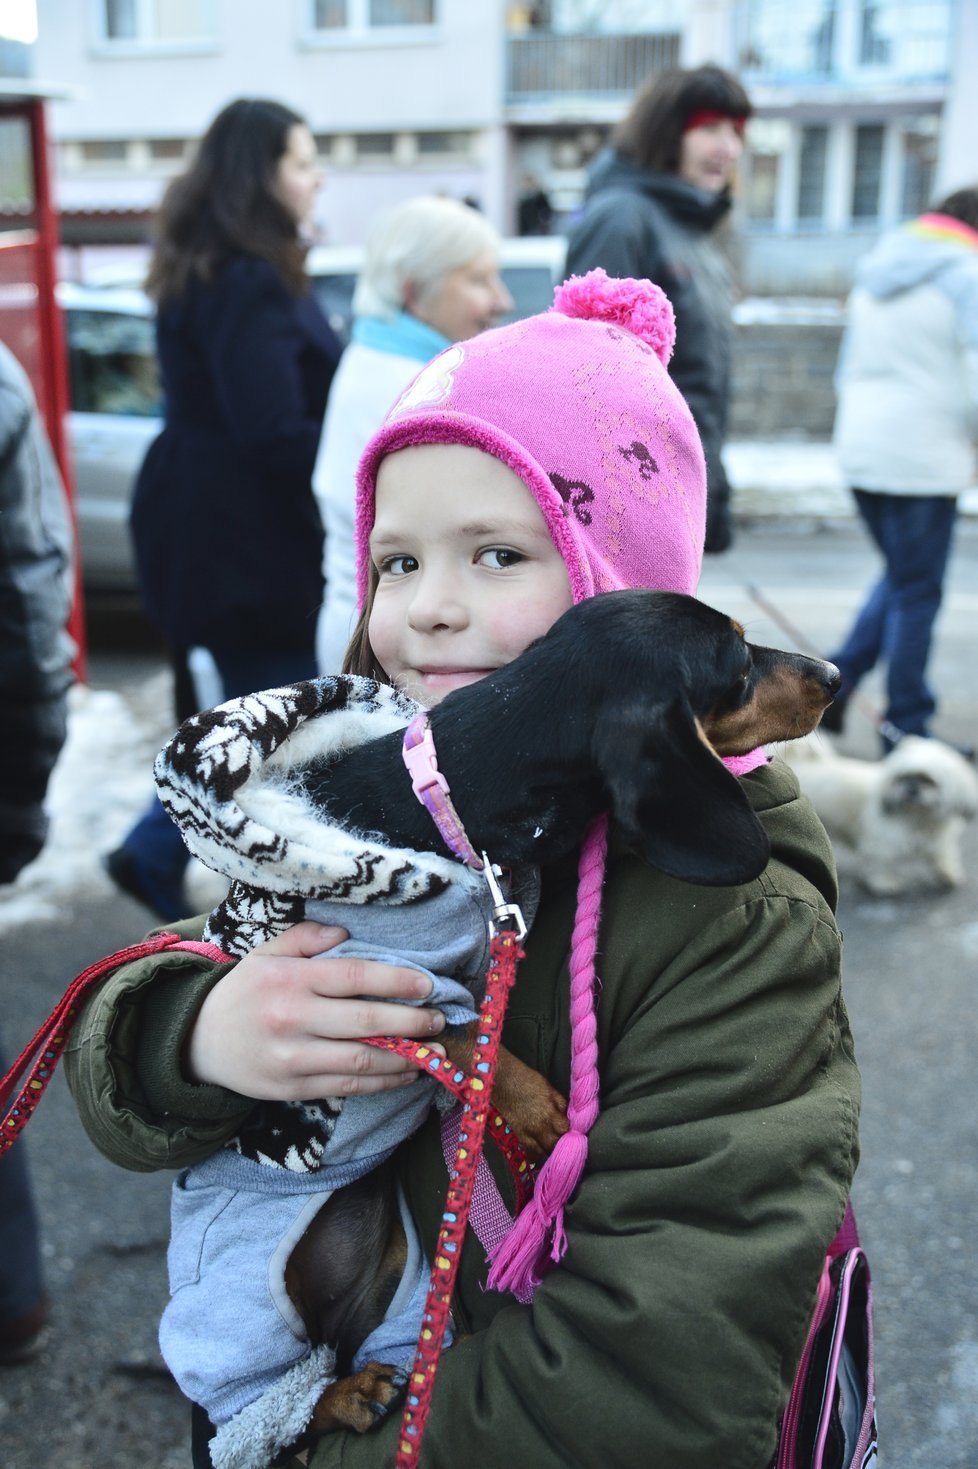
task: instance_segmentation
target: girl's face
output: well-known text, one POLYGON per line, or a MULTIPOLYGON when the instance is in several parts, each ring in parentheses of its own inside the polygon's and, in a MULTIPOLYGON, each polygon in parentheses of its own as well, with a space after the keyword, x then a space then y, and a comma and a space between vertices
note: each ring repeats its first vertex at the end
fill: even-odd
POLYGON ((315 142, 309 128, 303 124, 295 124, 288 131, 286 149, 278 161, 273 188, 277 197, 300 227, 311 220, 317 194, 322 185, 323 175, 319 165, 315 142))
POLYGON ((732 119, 721 119, 691 129, 684 134, 681 141, 678 173, 680 177, 702 189, 717 193, 730 184, 737 163, 743 150, 743 139, 732 119))
POLYGON ((405 448, 383 459, 377 477, 375 521, 370 538, 370 556, 380 577, 368 623, 370 645, 389 679, 425 706, 433 706, 452 690, 474 682, 511 661, 573 604, 567 568, 551 539, 539 507, 524 483, 495 457, 465 446, 432 444, 405 448))
POLYGON ((405 306, 410 313, 434 328, 451 342, 463 341, 493 326, 497 319, 512 308, 513 301, 500 276, 498 259, 491 250, 445 275, 434 289, 420 296, 408 284, 405 306))

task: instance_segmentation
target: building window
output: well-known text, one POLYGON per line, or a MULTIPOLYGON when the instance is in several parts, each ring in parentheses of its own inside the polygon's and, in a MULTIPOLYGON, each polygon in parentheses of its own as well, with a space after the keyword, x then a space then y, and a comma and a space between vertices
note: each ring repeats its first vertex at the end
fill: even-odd
POLYGON ((892 41, 881 29, 881 12, 886 8, 875 0, 862 0, 860 21, 859 58, 860 65, 889 65, 892 60, 892 41))
POLYGON ((150 139, 148 144, 150 156, 154 161, 166 162, 183 160, 186 149, 186 142, 182 139, 150 139))
POLYGON ((800 223, 820 223, 823 217, 828 134, 828 128, 823 125, 802 126, 800 143, 797 206, 797 218, 800 223))
POLYGON ((369 0, 369 25, 376 26, 429 25, 434 23, 434 0, 369 0))
POLYGON ((746 212, 751 225, 764 229, 773 226, 779 215, 779 198, 782 191, 783 161, 792 149, 792 127, 786 120, 773 118, 756 118, 751 121, 748 134, 748 150, 744 163, 746 212))
POLYGON ((433 131, 418 133, 417 138, 417 152, 419 156, 457 156, 465 154, 468 150, 469 134, 462 132, 433 131))
POLYGON ((901 214, 905 217, 912 217, 924 212, 933 201, 938 139, 936 127, 921 128, 904 132, 902 139, 903 166, 901 194, 901 214))
POLYGON ((34 188, 31 152, 30 130, 27 120, 21 117, 0 117, 0 231, 20 227, 34 207, 34 188))
POLYGON ((777 153, 757 153, 751 155, 747 189, 747 212, 752 223, 762 225, 773 223, 776 213, 780 159, 777 153))
POLYGON ((87 164, 103 164, 126 163, 128 155, 128 142, 119 140, 92 140, 80 142, 80 153, 82 161, 87 164))
POLYGON ((367 31, 375 29, 395 27, 432 26, 436 20, 436 0, 313 0, 311 18, 313 31, 367 31))
POLYGON ((855 221, 876 219, 879 213, 880 192, 882 173, 884 130, 882 125, 860 125, 856 128, 851 219, 855 221))
POLYGON ((885 73, 908 80, 941 79, 948 75, 953 0, 790 0, 736 0, 733 9, 735 44, 738 69, 746 74, 748 82, 826 79, 872 81, 885 73))
POLYGON ((97 27, 99 40, 113 49, 184 47, 213 42, 217 36, 217 15, 216 0, 97 0, 97 27))
POLYGON ((364 134, 356 136, 356 153, 358 158, 377 158, 390 159, 394 151, 395 142, 394 133, 384 132, 385 133, 364 134))
POLYGON ((836 0, 797 0, 790 6, 765 0, 747 0, 737 11, 739 69, 776 78, 827 76, 832 73, 836 38, 836 0))

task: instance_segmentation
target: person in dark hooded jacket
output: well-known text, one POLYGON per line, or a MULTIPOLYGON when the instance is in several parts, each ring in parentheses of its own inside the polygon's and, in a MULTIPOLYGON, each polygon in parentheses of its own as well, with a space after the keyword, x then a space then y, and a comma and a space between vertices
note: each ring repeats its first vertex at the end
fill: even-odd
POLYGON ((600 266, 613 276, 647 278, 660 285, 672 302, 677 321, 676 348, 669 371, 693 413, 706 455, 708 478, 706 552, 722 552, 732 541, 731 492, 721 459, 730 393, 732 280, 729 263, 718 236, 731 208, 731 178, 743 146, 743 127, 752 110, 749 98, 737 79, 715 65, 658 74, 642 88, 615 133, 611 149, 598 157, 591 172, 583 215, 568 237, 567 274, 581 274, 600 266))

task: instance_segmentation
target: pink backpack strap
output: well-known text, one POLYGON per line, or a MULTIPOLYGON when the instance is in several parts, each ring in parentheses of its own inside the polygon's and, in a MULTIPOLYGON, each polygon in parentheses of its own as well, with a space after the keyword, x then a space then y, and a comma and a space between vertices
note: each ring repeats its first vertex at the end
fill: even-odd
POLYGON ((828 1248, 827 1255, 830 1260, 844 1254, 849 1250, 859 1246, 860 1242, 853 1207, 850 1199, 847 1203, 843 1220, 838 1232, 828 1248))
POLYGON ((0 1121, 0 1156, 9 1149, 23 1130, 53 1076, 81 1004, 95 985, 112 971, 138 959, 171 950, 181 950, 199 954, 218 962, 233 962, 231 957, 214 944, 181 939, 175 932, 165 932, 138 944, 118 951, 95 962, 73 980, 56 1006, 0 1081, 0 1111, 7 1107, 18 1085, 27 1072, 21 1090, 0 1121))

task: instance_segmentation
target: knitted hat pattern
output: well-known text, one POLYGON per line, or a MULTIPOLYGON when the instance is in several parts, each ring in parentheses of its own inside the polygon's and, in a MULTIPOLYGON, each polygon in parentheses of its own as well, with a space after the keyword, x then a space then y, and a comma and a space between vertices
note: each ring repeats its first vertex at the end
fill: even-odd
POLYGON ((376 471, 385 455, 417 444, 450 443, 477 448, 501 460, 529 487, 568 569, 575 603, 598 592, 634 587, 694 593, 699 578, 705 529, 706 479, 702 447, 689 409, 666 371, 675 336, 673 310, 662 290, 646 281, 613 280, 597 269, 558 288, 552 310, 449 347, 424 368, 399 398, 360 460, 357 491, 358 590, 361 609, 367 595, 368 541, 373 524, 376 471))
MULTIPOLYGON (((575 603, 601 592, 635 587, 694 593, 699 580, 705 531, 706 475, 701 444, 691 414, 666 370, 675 339, 673 308, 660 288, 647 281, 615 280, 598 269, 558 287, 552 310, 449 347, 426 366, 402 394, 361 457, 357 481, 358 594, 361 611, 366 601, 377 470, 384 456, 419 444, 460 444, 491 454, 509 467, 531 491, 567 567, 575 603)), ((532 1198, 490 1254, 489 1285, 528 1301, 545 1272, 565 1251, 564 1211, 586 1164, 588 1132, 599 1114, 599 1081, 596 1012, 596 959, 607 840, 607 817, 597 820, 582 847, 570 961, 571 1066, 567 1130, 538 1172, 532 1198)))

